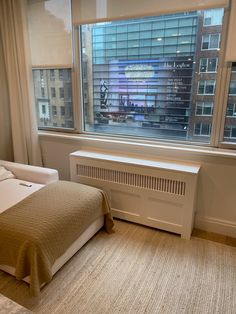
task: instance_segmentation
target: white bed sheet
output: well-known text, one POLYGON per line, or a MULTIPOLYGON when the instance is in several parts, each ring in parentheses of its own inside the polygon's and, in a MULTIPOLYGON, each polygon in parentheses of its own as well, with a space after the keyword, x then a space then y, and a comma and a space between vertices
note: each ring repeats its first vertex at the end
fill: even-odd
POLYGON ((11 207, 19 202, 34 192, 40 189, 45 186, 42 184, 38 184, 30 182, 17 179, 7 179, 0 182, 0 213, 4 212, 7 209, 11 207), (24 185, 21 184, 26 184, 24 185))

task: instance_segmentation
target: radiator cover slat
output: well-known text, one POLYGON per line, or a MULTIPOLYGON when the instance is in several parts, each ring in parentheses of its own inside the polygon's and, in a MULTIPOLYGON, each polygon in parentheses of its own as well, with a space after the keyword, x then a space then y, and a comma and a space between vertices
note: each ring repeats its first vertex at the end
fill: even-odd
POLYGON ((112 182, 118 184, 122 184, 139 188, 168 193, 174 194, 180 196, 184 196, 185 194, 186 182, 151 176, 115 170, 91 166, 81 164, 77 164, 77 175, 93 179, 112 182))

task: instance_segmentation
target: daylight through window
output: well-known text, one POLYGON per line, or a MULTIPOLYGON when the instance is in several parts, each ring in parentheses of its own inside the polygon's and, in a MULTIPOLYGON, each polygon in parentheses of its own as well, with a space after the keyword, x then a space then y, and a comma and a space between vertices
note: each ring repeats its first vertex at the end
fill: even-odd
MULTIPOLYGON (((82 25, 81 30, 82 45, 81 49, 82 59, 83 86, 84 128, 85 132, 92 132, 116 135, 136 136, 148 138, 158 138, 193 141, 210 142, 212 118, 217 84, 217 74, 223 14, 223 9, 197 11, 137 19, 82 25)), ((234 91, 235 86, 233 81, 231 90, 234 91)))

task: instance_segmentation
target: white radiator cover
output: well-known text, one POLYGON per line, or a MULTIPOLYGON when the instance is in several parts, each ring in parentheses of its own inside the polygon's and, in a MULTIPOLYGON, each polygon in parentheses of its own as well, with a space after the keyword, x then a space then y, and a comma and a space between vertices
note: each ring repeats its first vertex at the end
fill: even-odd
POLYGON ((97 187, 105 190, 108 195, 114 217, 146 225, 152 227, 180 234, 182 238, 189 239, 192 231, 194 218, 197 181, 200 166, 187 164, 185 165, 173 162, 167 162, 148 160, 114 155, 96 152, 80 150, 70 154, 70 166, 71 180, 77 182, 97 187))

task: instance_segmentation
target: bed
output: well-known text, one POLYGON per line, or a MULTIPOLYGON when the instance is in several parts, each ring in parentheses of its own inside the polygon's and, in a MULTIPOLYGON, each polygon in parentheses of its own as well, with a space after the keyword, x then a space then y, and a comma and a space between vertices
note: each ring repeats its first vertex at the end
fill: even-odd
POLYGON ((0 165, 14 174, 16 178, 11 176, 0 182, 0 269, 14 275, 17 279, 27 281, 30 285, 31 295, 38 295, 41 287, 51 280, 54 274, 103 226, 111 233, 113 222, 106 196, 102 190, 76 183, 59 180, 57 171, 55 170, 0 161, 0 165))

